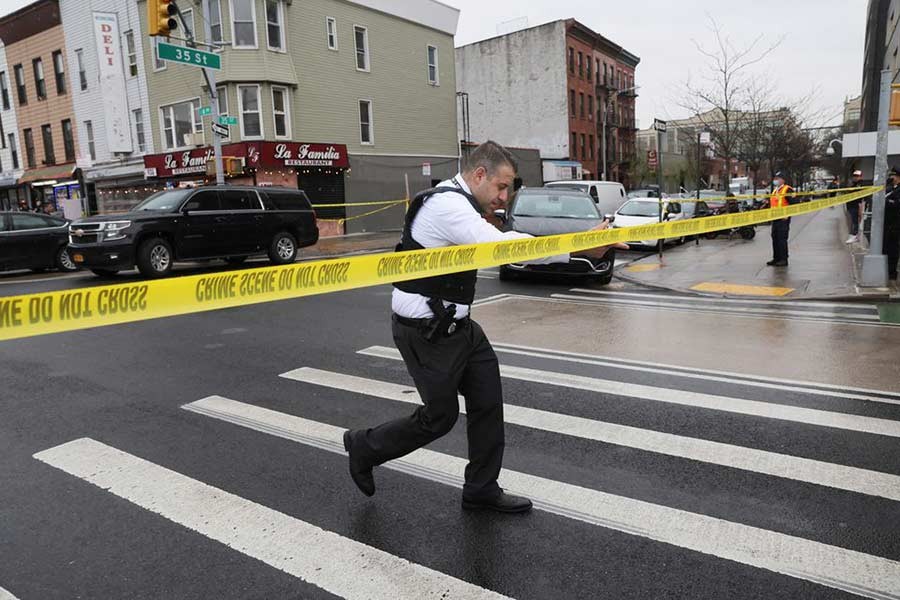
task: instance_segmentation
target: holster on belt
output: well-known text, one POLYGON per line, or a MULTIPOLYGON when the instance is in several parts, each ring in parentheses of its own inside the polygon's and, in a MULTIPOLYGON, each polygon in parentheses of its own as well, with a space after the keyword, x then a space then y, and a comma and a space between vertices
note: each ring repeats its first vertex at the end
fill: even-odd
POLYGON ((451 325, 455 326, 455 318, 457 307, 454 303, 445 307, 442 300, 435 298, 430 298, 427 303, 434 315, 433 319, 429 323, 425 331, 424 336, 428 341, 433 341, 439 336, 445 336, 452 333, 451 325))

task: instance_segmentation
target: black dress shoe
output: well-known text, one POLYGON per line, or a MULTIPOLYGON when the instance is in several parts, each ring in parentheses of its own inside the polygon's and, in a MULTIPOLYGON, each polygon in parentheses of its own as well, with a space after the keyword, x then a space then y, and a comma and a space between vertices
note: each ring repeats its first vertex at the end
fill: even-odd
POLYGON ((462 507, 468 510, 481 510, 483 509, 492 510, 504 513, 520 513, 532 510, 532 502, 526 498, 505 493, 501 491, 499 495, 493 498, 487 499, 469 499, 463 498, 462 507))
POLYGON ((769 266, 781 267, 788 266, 788 262, 786 260, 782 261, 772 260, 768 262, 767 261, 766 265, 769 266))
POLYGON ((359 432, 348 430, 343 434, 343 442, 345 449, 349 455, 349 471, 352 479, 359 489, 367 496, 373 496, 375 492, 375 484, 372 470, 372 466, 360 459, 357 452, 353 452, 353 443, 356 436, 359 432))

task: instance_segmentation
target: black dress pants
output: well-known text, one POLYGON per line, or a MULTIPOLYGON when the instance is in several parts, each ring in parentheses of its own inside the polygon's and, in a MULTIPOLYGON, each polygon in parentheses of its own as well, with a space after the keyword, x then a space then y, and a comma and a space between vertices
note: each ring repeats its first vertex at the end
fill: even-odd
POLYGON ((490 499, 501 493, 497 480, 501 469, 504 447, 504 427, 501 383, 497 356, 479 325, 470 319, 449 336, 440 336, 429 342, 419 327, 399 323, 395 318, 392 325, 394 339, 424 404, 409 416, 382 424, 360 436, 362 456, 374 466, 403 456, 443 436, 453 428, 459 413, 458 393, 465 397, 469 462, 465 470, 464 497, 468 499, 490 499))
POLYGON ((771 225, 771 231, 773 250, 773 260, 780 262, 788 260, 788 243, 790 228, 790 218, 773 221, 771 225))
POLYGON ((887 257, 889 279, 897 279, 898 275, 898 260, 900 260, 900 227, 886 227, 884 233, 884 253, 887 257))

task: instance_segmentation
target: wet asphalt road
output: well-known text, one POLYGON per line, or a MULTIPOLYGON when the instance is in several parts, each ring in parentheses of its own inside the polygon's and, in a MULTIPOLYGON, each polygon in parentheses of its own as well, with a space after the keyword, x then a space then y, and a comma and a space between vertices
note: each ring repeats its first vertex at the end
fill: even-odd
MULTIPOLYGON (((900 598, 900 376, 900 328, 880 323, 868 306, 695 300, 616 284, 602 290, 580 282, 500 282, 494 269, 479 278, 480 305, 472 312, 499 350, 507 408, 506 454, 501 484, 542 502, 534 513, 510 516, 462 512, 455 478, 466 455, 465 417, 415 465, 376 469, 378 493, 367 499, 352 486, 331 430, 372 426, 412 411, 410 378, 392 350, 386 287, 0 343, 0 586, 19 600, 69 598, 465 598, 506 596, 516 598, 900 598), (309 525, 337 535, 303 535, 309 525), (415 580, 403 560, 419 566, 415 580)), ((97 284, 91 275, 61 277, 7 276, 0 280, 0 295, 97 284)))

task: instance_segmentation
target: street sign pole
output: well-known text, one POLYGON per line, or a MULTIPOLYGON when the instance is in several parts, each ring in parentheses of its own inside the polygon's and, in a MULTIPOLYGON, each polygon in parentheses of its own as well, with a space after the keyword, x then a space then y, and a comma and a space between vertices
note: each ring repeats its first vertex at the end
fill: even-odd
POLYGON ((887 259, 883 252, 883 239, 885 214, 885 191, 884 187, 887 169, 888 139, 892 70, 882 70, 881 75, 881 87, 873 184, 880 189, 872 196, 872 218, 869 251, 863 258, 860 285, 866 287, 885 287, 887 283, 888 268, 887 259))
MULTIPOLYGON (((659 196, 658 200, 659 210, 659 222, 663 223, 663 182, 664 184, 663 170, 662 135, 666 133, 666 122, 655 119, 654 124, 657 134, 657 179, 659 196)), ((664 237, 658 240, 658 253, 661 262, 663 255, 664 237)))

